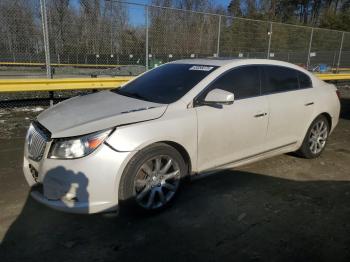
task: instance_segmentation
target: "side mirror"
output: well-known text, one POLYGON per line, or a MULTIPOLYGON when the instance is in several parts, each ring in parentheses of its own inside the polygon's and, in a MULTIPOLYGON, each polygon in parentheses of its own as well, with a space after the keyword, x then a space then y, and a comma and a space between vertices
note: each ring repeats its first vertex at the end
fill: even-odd
POLYGON ((221 104, 225 104, 228 105, 233 103, 234 101, 234 94, 230 92, 224 90, 218 89, 213 89, 207 94, 202 104, 207 105, 221 104))

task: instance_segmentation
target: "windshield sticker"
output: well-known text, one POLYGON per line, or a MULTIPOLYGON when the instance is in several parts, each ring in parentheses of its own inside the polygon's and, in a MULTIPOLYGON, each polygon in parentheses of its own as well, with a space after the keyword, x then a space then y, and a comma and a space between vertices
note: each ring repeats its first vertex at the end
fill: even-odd
POLYGON ((197 65, 195 66, 191 66, 193 67, 189 68, 189 70, 204 71, 209 71, 213 69, 215 67, 209 66, 203 66, 197 65))

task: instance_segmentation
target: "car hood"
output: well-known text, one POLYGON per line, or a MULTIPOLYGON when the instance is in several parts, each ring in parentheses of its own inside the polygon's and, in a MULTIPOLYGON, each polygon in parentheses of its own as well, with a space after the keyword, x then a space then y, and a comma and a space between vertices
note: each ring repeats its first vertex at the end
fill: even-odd
POLYGON ((51 132, 51 138, 68 137, 82 135, 105 129, 127 124, 159 118, 165 112, 167 105, 150 102, 120 95, 110 91, 104 91, 88 95, 75 97, 61 102, 39 114, 37 118, 38 122, 51 132))

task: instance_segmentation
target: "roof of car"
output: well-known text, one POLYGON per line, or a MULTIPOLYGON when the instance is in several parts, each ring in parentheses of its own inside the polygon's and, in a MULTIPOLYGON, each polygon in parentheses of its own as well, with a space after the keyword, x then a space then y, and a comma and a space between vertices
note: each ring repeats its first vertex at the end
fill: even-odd
POLYGON ((172 63, 192 64, 205 65, 219 66, 223 66, 231 63, 240 59, 235 59, 213 58, 208 58, 206 59, 185 59, 173 61, 172 63))
POLYGON ((232 67, 230 66, 251 65, 257 64, 262 65, 271 65, 282 66, 292 68, 303 72, 313 79, 313 81, 319 81, 324 82, 313 74, 302 67, 288 62, 276 60, 268 59, 241 58, 209 58, 205 59, 189 59, 177 60, 170 63, 187 64, 203 65, 212 66, 218 66, 220 67, 225 66, 232 67))
POLYGON ((301 67, 295 65, 287 62, 277 60, 267 59, 240 58, 238 59, 234 58, 209 58, 205 59, 186 59, 173 61, 172 63, 194 64, 202 65, 221 66, 230 65, 228 64, 234 65, 235 63, 244 64, 264 64, 277 65, 284 66, 301 69, 301 67))

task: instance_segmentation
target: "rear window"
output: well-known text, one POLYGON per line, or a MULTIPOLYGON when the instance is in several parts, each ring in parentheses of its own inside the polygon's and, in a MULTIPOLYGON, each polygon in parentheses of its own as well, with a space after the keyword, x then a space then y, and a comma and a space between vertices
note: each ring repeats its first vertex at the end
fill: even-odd
POLYGON ((154 69, 148 72, 121 88, 114 91, 119 94, 139 99, 158 103, 167 104, 177 101, 203 79, 215 70, 218 66, 213 66, 193 64, 177 64, 167 64, 154 69))
POLYGON ((312 86, 312 82, 310 78, 310 77, 303 73, 302 72, 298 72, 299 85, 301 89, 311 88, 312 86))
POLYGON ((290 91, 299 89, 298 75, 298 71, 286 67, 278 66, 263 66, 264 76, 263 93, 266 94, 290 91))

